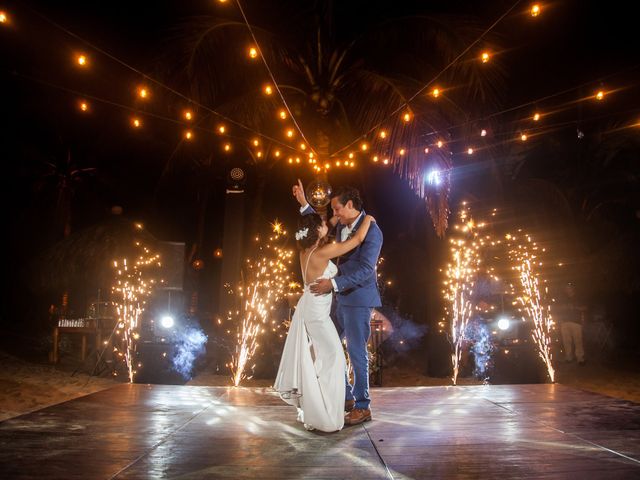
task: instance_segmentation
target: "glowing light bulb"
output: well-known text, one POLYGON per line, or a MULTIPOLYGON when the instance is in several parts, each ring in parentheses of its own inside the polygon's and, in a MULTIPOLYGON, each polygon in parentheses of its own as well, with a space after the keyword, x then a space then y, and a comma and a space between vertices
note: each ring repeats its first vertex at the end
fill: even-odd
POLYGON ((440 139, 437 143, 437 147, 440 148, 442 148, 443 147, 443 143, 440 139))
POLYGON ((254 47, 250 47, 248 51, 249 55, 249 57, 253 59, 257 58, 258 54, 258 52, 256 48, 254 47))
POLYGON ((521 137, 520 137, 522 141, 526 141, 528 138, 528 136, 527 135, 523 133, 522 135, 521 133, 521 137))
POLYGON ((185 130, 184 134, 184 138, 187 140, 192 140, 194 136, 192 131, 190 130, 185 130))
POLYGON ((434 98, 438 98, 440 94, 440 89, 438 88, 434 88, 431 93, 434 98))
POLYGON ((534 4, 531 6, 530 13, 532 17, 538 17, 541 12, 541 8, 539 4, 534 4))
POLYGON ((79 103, 79 107, 81 111, 86 112, 89 110, 89 105, 86 101, 82 101, 79 103))
POLYGON ((372 161, 373 159, 373 162, 377 163, 379 161, 379 157, 376 155, 377 156, 373 156, 372 161))
POLYGON ((603 100, 604 96, 605 96, 605 92, 602 90, 600 90, 596 93, 595 98, 599 101, 603 100))
POLYGON ((142 125, 142 123, 140 119, 136 117, 134 117, 131 122, 133 127, 136 128, 140 128, 142 125))
POLYGON ((379 133, 379 135, 381 139, 385 139, 387 136, 387 132, 385 130, 381 130, 379 133))
POLYGON ((336 160, 335 165, 337 166, 335 167, 339 167, 341 166, 341 162, 340 160, 336 160))
POLYGON ((486 52, 482 52, 481 57, 482 64, 483 63, 487 63, 489 61, 490 57, 490 56, 489 52, 485 51, 486 52))
POLYGON ((325 169, 329 169, 331 166, 329 162, 326 162, 324 167, 325 169))
POLYGON ((291 164, 293 163, 293 158, 289 157, 288 159, 288 163, 291 164))
POLYGON ((218 126, 218 129, 217 129, 220 134, 224 134, 226 130, 226 127, 223 125, 218 126))
POLYGON ((292 138, 294 136, 294 132, 293 129, 289 129, 286 131, 286 135, 288 138, 292 138))
POLYGON ((467 151, 467 154, 472 155, 474 152, 473 148, 469 147, 467 151))
POLYGON ((260 142, 258 138, 256 138, 252 140, 253 145, 255 146, 259 146, 260 142))
POLYGON ((225 143, 227 144, 224 144, 223 148, 225 152, 229 152, 231 149, 231 144, 229 143, 225 143))
POLYGON ((536 112, 533 116, 533 121, 538 121, 540 118, 540 114, 536 112))
POLYGON ((277 158, 280 157, 281 153, 279 150, 275 150, 274 152, 274 156, 277 158))
POLYGON ((406 151, 404 148, 401 148, 399 151, 399 155, 401 156, 405 155, 406 151))
POLYGON ((412 117, 410 112, 405 112, 403 116, 403 121, 406 123, 410 122, 412 117))
POLYGON ((88 59, 85 54, 81 54, 77 56, 76 60, 78 64, 79 65, 85 67, 83 66, 87 66, 88 62, 88 59))
POLYGON ((0 11, 0 23, 8 23, 8 17, 5 11, 0 11))
POLYGON ((386 158, 383 160, 383 164, 386 165, 390 164, 389 163, 389 159, 387 158, 386 158))
POLYGON ((138 96, 143 99, 147 99, 149 95, 149 92, 147 88, 145 87, 139 87, 138 90, 138 96))
POLYGON ((354 157, 354 155, 351 151, 348 155, 348 156, 349 159, 353 159, 354 157))
POLYGON ((426 154, 428 154, 430 150, 429 151, 429 147, 425 147, 424 152, 426 154))
POLYGON ((256 154, 257 159, 258 158, 262 158, 263 154, 263 152, 262 151, 258 151, 256 154))
POLYGON ((287 112, 283 109, 281 109, 278 113, 279 118, 284 120, 285 119, 287 118, 287 112))
POLYGON ((367 151, 368 149, 368 145, 366 142, 361 144, 361 150, 363 151, 367 151))
POLYGON ((267 95, 272 95, 273 91, 273 89, 271 85, 266 85, 264 88, 264 93, 267 95))
POLYGON ((488 134, 487 133, 486 129, 482 129, 480 134, 483 138, 484 137, 488 134))
POLYGON ((190 110, 186 110, 183 112, 183 116, 185 120, 191 121, 193 118, 193 114, 190 110))
POLYGON ((301 160, 300 159, 299 157, 296 157, 295 161, 299 164, 301 160))
POLYGON ((307 147, 305 143, 301 143, 300 145, 300 149, 304 151, 304 149, 305 151, 307 147))

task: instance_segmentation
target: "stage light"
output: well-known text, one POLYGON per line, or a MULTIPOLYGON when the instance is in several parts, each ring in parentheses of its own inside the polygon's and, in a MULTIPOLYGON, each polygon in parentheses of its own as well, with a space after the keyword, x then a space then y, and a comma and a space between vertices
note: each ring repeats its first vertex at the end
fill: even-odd
POLYGON ((510 320, 506 318, 500 318, 498 321, 498 327, 499 329, 504 331, 509 329, 510 325, 510 320))
POLYGON ((173 327, 175 323, 173 317, 167 315, 162 317, 161 322, 162 327, 168 329, 173 327))
POLYGON ((426 179, 427 183, 431 185, 436 186, 440 185, 442 181, 441 176, 441 172, 435 169, 433 169, 426 175, 426 179))

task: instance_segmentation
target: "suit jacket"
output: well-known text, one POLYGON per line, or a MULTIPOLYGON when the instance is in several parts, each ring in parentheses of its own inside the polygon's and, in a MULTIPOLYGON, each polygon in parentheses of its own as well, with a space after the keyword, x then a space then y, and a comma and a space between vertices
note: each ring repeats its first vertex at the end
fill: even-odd
MULTIPOLYGON (((338 274, 334 279, 338 289, 336 296, 337 300, 341 305, 352 306, 381 307, 382 306, 377 284, 377 272, 376 268, 383 241, 383 236, 378 224, 372 222, 363 243, 338 259, 338 274)), ((342 229, 347 227, 338 223, 336 230, 336 240, 340 243, 342 229)), ((304 215, 316 212, 309 204, 302 213, 304 215)), ((359 228, 366 214, 364 214, 353 228, 352 234, 359 228)))

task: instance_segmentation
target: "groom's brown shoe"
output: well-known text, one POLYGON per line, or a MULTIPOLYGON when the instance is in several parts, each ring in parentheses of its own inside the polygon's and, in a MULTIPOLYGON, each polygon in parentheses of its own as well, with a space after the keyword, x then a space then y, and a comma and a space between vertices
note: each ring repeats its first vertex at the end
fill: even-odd
POLYGON ((345 400, 345 404, 344 409, 345 412, 349 412, 353 410, 355 406, 355 400, 345 400))
POLYGON ((364 409, 354 408, 352 411, 345 415, 345 425, 356 425, 368 421, 372 421, 371 410, 369 409, 364 409))

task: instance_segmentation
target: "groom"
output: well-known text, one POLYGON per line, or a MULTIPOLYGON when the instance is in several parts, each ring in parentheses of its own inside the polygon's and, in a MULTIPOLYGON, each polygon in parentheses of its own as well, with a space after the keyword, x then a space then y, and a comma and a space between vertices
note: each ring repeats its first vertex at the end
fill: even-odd
MULTIPOLYGON (((375 221, 370 227, 363 243, 337 260, 338 275, 331 279, 319 279, 309 288, 313 294, 320 295, 335 291, 337 324, 339 338, 346 338, 347 348, 354 375, 353 386, 346 377, 345 424, 353 425, 371 420, 369 389, 369 365, 367 344, 371 332, 370 321, 373 308, 382 306, 377 286, 377 276, 376 267, 383 241, 383 234, 375 221)), ((338 223, 336 229, 336 241, 340 242, 349 239, 359 227, 365 216, 358 190, 351 187, 341 187, 331 195, 331 208, 338 223)), ((302 215, 313 213, 313 209, 306 200, 302 183, 299 179, 298 184, 293 187, 293 194, 301 206, 300 211, 302 215)))

